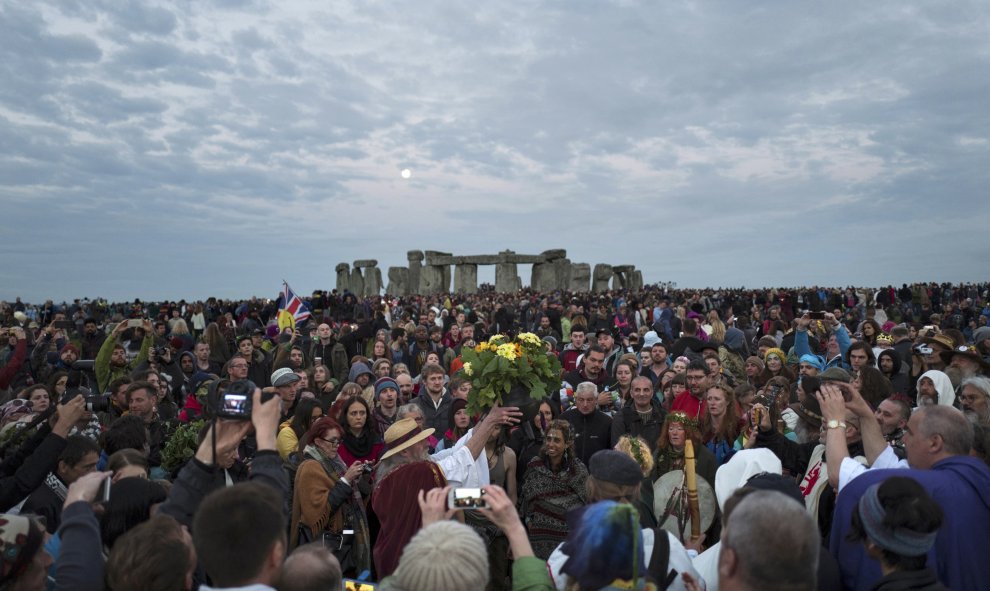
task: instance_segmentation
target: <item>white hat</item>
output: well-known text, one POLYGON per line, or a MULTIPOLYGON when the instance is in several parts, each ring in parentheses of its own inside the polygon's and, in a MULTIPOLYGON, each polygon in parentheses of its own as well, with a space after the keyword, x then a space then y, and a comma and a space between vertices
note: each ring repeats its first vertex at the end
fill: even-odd
POLYGON ((782 465, 780 459, 768 449, 760 448, 756 449, 746 449, 736 452, 727 463, 718 468, 715 479, 715 492, 720 508, 724 510, 724 502, 738 489, 745 485, 750 478, 758 474, 767 472, 780 475, 782 471, 782 465))

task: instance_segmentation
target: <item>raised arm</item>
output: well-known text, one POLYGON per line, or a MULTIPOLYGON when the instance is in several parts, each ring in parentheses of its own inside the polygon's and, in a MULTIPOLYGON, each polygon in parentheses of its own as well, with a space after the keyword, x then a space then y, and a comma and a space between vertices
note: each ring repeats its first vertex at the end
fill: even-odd
POLYGON ((522 413, 517 407, 494 407, 479 424, 474 427, 472 437, 464 444, 470 451, 474 459, 478 458, 484 450, 489 437, 494 430, 505 425, 511 425, 518 424, 522 413))
POLYGON ((884 437, 880 426, 876 419, 873 410, 863 398, 859 390, 851 384, 843 384, 839 387, 847 394, 846 408, 860 418, 860 429, 864 451, 868 464, 872 466, 878 457, 889 445, 884 437))
POLYGON ((827 425, 835 421, 839 426, 834 428, 826 426, 826 464, 829 483, 834 489, 838 489, 840 470, 843 459, 848 458, 849 454, 846 438, 847 427, 845 422, 846 410, 841 391, 838 387, 832 384, 824 384, 815 395, 820 404, 823 418, 827 425))

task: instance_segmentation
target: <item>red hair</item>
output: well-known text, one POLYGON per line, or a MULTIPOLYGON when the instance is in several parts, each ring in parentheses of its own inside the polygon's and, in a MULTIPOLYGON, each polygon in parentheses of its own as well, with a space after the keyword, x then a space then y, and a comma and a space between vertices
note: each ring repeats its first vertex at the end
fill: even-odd
POLYGON ((331 430, 337 430, 343 437, 344 431, 337 421, 330 417, 322 417, 313 423, 309 429, 299 441, 299 449, 302 450, 316 438, 331 430))

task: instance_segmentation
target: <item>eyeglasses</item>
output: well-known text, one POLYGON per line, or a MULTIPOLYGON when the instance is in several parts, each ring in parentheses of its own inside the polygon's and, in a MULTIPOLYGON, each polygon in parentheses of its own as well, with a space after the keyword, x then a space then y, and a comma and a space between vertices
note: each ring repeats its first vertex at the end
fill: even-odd
POLYGON ((319 440, 335 446, 339 446, 342 440, 339 438, 334 438, 328 439, 320 437, 319 436, 319 440))
POLYGON ((248 367, 248 364, 233 364, 228 367, 232 368, 239 369, 248 367))

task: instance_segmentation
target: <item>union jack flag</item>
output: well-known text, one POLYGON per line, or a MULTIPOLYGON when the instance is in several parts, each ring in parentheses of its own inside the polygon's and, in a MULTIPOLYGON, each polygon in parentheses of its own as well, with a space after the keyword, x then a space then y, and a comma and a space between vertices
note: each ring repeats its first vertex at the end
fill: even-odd
POLYGON ((283 289, 281 297, 281 306, 279 309, 279 313, 284 311, 291 315, 294 320, 294 324, 300 323, 308 319, 311 314, 307 305, 297 296, 293 292, 286 282, 283 282, 283 289))

